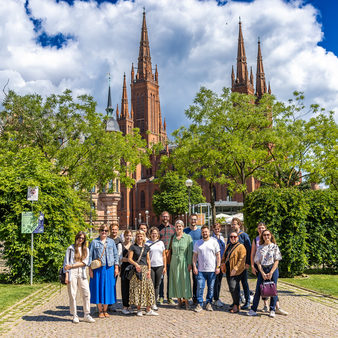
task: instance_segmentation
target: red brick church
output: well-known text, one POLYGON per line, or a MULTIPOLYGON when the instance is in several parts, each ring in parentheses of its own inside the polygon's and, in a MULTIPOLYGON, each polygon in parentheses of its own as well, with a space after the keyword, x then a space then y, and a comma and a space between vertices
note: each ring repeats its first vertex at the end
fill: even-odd
MULTIPOLYGON (((134 127, 139 128, 142 136, 147 142, 148 146, 159 143, 163 144, 163 154, 168 153, 166 126, 165 118, 162 121, 159 92, 159 77, 157 65, 153 71, 146 22, 146 16, 144 11, 137 68, 132 64, 131 69, 131 98, 129 106, 125 74, 123 80, 121 107, 116 109, 116 117, 120 130, 125 134, 130 133, 134 127)), ((141 221, 148 221, 150 225, 159 225, 159 218, 152 212, 152 198, 154 191, 159 188, 153 183, 160 161, 160 157, 152 157, 152 168, 146 168, 139 165, 133 176, 136 184, 131 189, 120 186, 120 200, 117 206, 117 215, 121 228, 134 227, 141 221)), ((255 95, 259 98, 266 92, 271 92, 270 86, 267 90, 260 46, 260 42, 258 40, 258 48, 256 78, 256 83, 255 87, 252 69, 248 72, 241 22, 239 22, 239 29, 236 76, 233 68, 231 73, 232 91, 255 95)), ((241 195, 229 196, 225 185, 215 185, 214 190, 216 202, 234 203, 241 202, 241 195)), ((207 202, 210 196, 208 182, 200 182, 207 202)), ((253 179, 247 182, 249 192, 258 188, 258 183, 253 179)), ((109 87, 107 111, 112 111, 109 87)))

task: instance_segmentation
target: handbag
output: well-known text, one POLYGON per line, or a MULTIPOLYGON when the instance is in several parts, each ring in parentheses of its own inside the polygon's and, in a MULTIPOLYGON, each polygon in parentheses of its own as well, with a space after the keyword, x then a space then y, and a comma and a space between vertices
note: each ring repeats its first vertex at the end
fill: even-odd
POLYGON ((59 270, 59 282, 62 284, 66 284, 65 279, 66 281, 66 274, 63 270, 63 268, 62 266, 59 270))
POLYGON ((172 247, 172 243, 174 235, 171 236, 173 237, 171 237, 169 245, 168 250, 166 250, 166 264, 169 265, 171 261, 172 247))
POLYGON ((94 270, 101 267, 102 266, 102 262, 101 260, 105 251, 106 245, 104 245, 104 248, 100 258, 95 259, 92 261, 90 266, 92 270, 94 270))
MULTIPOLYGON (((130 264, 130 265, 126 267, 125 272, 125 277, 129 280, 131 280, 134 274, 135 272, 140 280, 142 280, 142 272, 138 273, 137 271, 136 273, 136 267, 134 265, 130 264)), ((144 246, 143 246, 139 257, 137 261, 135 262, 138 264, 143 254, 144 250, 144 246)))
POLYGON ((276 284, 272 281, 266 281, 268 282, 263 282, 260 286, 261 296, 264 297, 272 297, 277 296, 277 291, 276 284))

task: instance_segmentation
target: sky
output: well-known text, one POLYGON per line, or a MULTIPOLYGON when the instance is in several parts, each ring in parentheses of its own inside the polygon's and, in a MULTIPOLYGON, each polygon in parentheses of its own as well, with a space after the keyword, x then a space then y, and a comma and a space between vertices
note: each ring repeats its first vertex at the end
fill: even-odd
MULTIPOLYGON (((255 76, 257 52, 257 39, 260 38, 266 79, 271 83, 272 92, 278 100, 287 101, 295 90, 304 91, 307 104, 317 103, 329 110, 334 110, 338 117, 338 43, 336 37, 338 22, 334 16, 338 11, 338 0, 251 0, 246 1, 232 0, 136 0, 132 1, 96 0, 0 0, 0 84, 1 90, 9 80, 6 90, 11 89, 20 94, 38 93, 44 96, 70 89, 76 95, 91 94, 98 103, 98 111, 103 113, 107 103, 108 72, 111 76, 112 100, 115 106, 121 102, 123 74, 126 73, 128 84, 130 80, 131 63, 137 64, 143 10, 145 6, 153 69, 158 65, 162 117, 166 118, 168 134, 181 126, 189 123, 184 114, 202 85, 220 93, 223 87, 231 87, 231 67, 236 65, 238 30, 238 21, 241 17, 248 66, 252 66, 255 76)), ((0 101, 5 96, 0 90, 0 101)))

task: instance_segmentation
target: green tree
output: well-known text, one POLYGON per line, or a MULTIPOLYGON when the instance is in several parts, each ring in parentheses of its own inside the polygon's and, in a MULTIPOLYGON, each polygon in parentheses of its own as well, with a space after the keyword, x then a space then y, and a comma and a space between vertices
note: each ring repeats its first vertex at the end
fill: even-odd
POLYGON ((175 168, 182 174, 190 175, 196 179, 203 177, 209 183, 211 198, 211 203, 213 207, 213 220, 215 216, 213 188, 215 183, 227 184, 230 192, 241 192, 244 201, 247 193, 246 181, 270 161, 272 157, 268 149, 273 138, 270 119, 266 116, 273 105, 273 98, 268 95, 264 96, 258 105, 254 104, 255 96, 231 93, 229 89, 224 89, 220 96, 203 86, 197 94, 193 104, 184 112, 192 123, 188 128, 182 127, 174 132, 174 139, 175 148, 170 158, 175 168))
POLYGON ((75 235, 79 230, 85 230, 87 226, 84 220, 85 214, 88 210, 88 205, 81 196, 81 191, 74 190, 71 186, 68 177, 54 173, 52 164, 46 158, 42 152, 36 148, 26 147, 15 152, 9 151, 0 153, 0 240, 4 242, 4 257, 9 268, 8 280, 17 283, 29 282, 30 272, 30 234, 21 234, 21 212, 32 210, 31 202, 27 201, 27 187, 32 186, 39 186, 39 201, 33 203, 33 211, 37 216, 41 210, 45 216, 44 233, 34 235, 34 281, 56 281, 58 269, 62 266, 63 259, 67 246, 74 241, 75 235))
MULTIPOLYGON (((159 215, 165 210, 169 212, 173 216, 174 220, 177 216, 189 211, 189 195, 188 188, 185 186, 186 176, 180 176, 177 172, 173 171, 168 171, 162 177, 157 179, 155 183, 159 183, 159 191, 155 191, 153 195, 152 204, 154 210, 157 215, 159 215)), ((195 182, 190 189, 190 198, 191 204, 196 204, 204 202, 206 200, 203 196, 201 187, 195 182)))
POLYGON ((123 136, 121 132, 106 132, 106 118, 96 112, 96 103, 91 96, 81 95, 77 99, 73 99, 71 91, 67 90, 62 95, 51 95, 45 99, 38 94, 21 96, 10 90, 3 103, 3 109, 0 113, 0 118, 2 122, 2 132, 0 138, 0 146, 3 151, 11 150, 15 152, 24 147, 36 147, 41 151, 47 160, 53 164, 52 169, 54 173, 68 176, 74 186, 80 189, 88 189, 95 185, 106 185, 110 180, 118 175, 120 180, 129 187, 134 183, 130 174, 135 171, 137 164, 142 163, 148 167, 150 150, 146 150, 146 143, 141 137, 137 129, 127 136, 123 136))

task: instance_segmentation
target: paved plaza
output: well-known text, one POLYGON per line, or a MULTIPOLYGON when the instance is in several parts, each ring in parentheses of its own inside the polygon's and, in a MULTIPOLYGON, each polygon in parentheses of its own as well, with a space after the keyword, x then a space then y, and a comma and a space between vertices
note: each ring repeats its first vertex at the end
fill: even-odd
MULTIPOLYGON (((172 305, 165 304, 159 308, 159 317, 138 317, 134 315, 123 316, 120 312, 111 313, 110 318, 98 319, 97 314, 92 314, 97 323, 91 324, 83 322, 76 324, 72 323, 68 308, 68 297, 66 287, 62 287, 61 292, 55 287, 51 289, 49 297, 45 296, 38 300, 37 293, 33 298, 37 303, 33 306, 28 304, 33 303, 28 299, 12 309, 13 314, 2 325, 2 336, 7 337, 143 337, 221 337, 229 336, 240 337, 315 337, 338 337, 338 301, 284 284, 279 283, 279 295, 282 308, 289 312, 289 316, 282 316, 278 315, 273 319, 259 310, 259 317, 248 317, 245 310, 238 314, 229 314, 227 305, 221 309, 216 309, 212 312, 203 311, 197 314, 193 311, 181 310, 172 305), (15 320, 15 312, 18 315, 15 320)), ((222 284, 221 300, 227 304, 231 302, 225 277, 222 284)), ((250 288, 254 290, 255 280, 250 280, 250 288)), ((83 317, 82 305, 78 314, 83 317)), ((92 306, 92 312, 94 313, 96 307, 92 306)), ((260 302, 259 309, 263 308, 260 302)))

